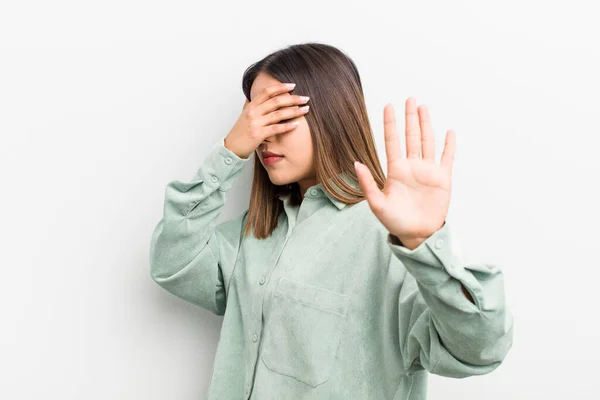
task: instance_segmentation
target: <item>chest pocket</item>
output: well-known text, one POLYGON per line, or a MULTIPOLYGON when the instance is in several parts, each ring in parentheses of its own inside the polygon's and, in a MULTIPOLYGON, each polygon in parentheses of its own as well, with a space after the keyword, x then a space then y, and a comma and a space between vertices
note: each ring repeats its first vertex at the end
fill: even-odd
POLYGON ((295 378, 314 387, 326 382, 330 377, 340 339, 347 310, 347 295, 342 294, 287 278, 281 278, 273 294, 271 313, 265 332, 262 354, 262 359, 267 368, 274 372, 295 378))

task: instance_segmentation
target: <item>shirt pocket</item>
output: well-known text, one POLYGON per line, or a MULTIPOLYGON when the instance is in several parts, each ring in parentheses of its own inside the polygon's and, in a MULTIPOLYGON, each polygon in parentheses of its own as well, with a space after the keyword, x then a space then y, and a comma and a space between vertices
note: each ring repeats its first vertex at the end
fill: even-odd
POLYGON ((281 278, 273 294, 271 313, 265 332, 263 348, 261 357, 264 363, 271 371, 295 378, 314 387, 326 382, 330 377, 340 339, 347 310, 347 295, 287 278, 281 278))

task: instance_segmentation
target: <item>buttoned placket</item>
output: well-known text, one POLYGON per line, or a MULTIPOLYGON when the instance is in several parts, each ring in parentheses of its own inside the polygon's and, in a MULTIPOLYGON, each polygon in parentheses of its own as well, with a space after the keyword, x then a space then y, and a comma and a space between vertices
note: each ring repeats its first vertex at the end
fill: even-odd
MULTIPOLYGON (((276 267, 290 237, 295 227, 302 210, 306 208, 310 203, 302 201, 295 219, 293 216, 293 211, 289 205, 284 201, 284 209, 287 217, 288 225, 285 239, 280 249, 277 257, 272 267, 268 268, 267 272, 260 278, 258 282, 262 286, 262 300, 261 305, 259 327, 262 327, 262 321, 266 286, 264 286, 267 280, 266 276, 271 276, 276 267)), ((250 399, 250 397, 258 355, 260 333, 255 330, 252 334, 251 338, 254 345, 255 357, 251 372, 246 374, 247 378, 245 384, 245 389, 244 391, 246 400, 250 399)), ((315 188, 311 188, 304 197, 310 201, 314 199, 318 200, 319 190, 315 188)))

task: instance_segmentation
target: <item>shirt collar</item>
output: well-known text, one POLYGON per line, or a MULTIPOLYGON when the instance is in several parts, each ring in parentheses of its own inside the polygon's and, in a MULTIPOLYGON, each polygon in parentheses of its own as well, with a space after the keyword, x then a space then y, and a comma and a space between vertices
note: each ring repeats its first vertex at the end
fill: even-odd
MULTIPOLYGON (((317 191, 315 195, 317 197, 323 194, 339 209, 337 210, 342 210, 347 204, 342 201, 335 199, 331 194, 324 190, 323 185, 319 183, 308 188, 305 196, 308 195, 311 190, 315 190, 317 191)), ((353 176, 346 172, 342 172, 339 176, 347 183, 352 187, 360 191, 360 186, 353 176)), ((289 193, 277 195, 281 200, 285 201, 291 197, 289 193)), ((331 182, 333 186, 339 189, 333 182, 331 182)), ((332 179, 329 180, 332 181, 332 179)))

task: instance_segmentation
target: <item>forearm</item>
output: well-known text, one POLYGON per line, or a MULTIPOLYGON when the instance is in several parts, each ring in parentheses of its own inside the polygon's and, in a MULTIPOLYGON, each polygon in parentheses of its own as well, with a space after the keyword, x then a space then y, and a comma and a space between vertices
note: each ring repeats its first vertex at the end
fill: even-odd
MULTIPOLYGON (((427 238, 415 238, 413 239, 409 238, 405 238, 401 239, 396 235, 392 234, 393 242, 398 245, 405 247, 410 250, 413 250, 420 246, 427 238)), ((471 303, 475 304, 474 300, 466 288, 461 284, 461 288, 462 292, 465 296, 471 303)))
MULTIPOLYGON (((395 255, 401 261, 418 284, 421 301, 418 305, 424 314, 417 324, 412 327, 404 339, 413 346, 428 340, 432 345, 427 347, 428 365, 432 372, 448 376, 465 376, 489 372, 497 366, 504 357, 512 342, 512 317, 504 302, 504 283, 502 271, 495 265, 487 263, 464 263, 460 254, 459 247, 450 233, 449 228, 445 226, 415 248, 410 249, 398 244, 400 239, 390 234, 390 244, 395 255)), ((422 348, 410 354, 415 357, 423 357, 422 348)), ((410 315, 415 311, 407 310, 410 315)), ((405 290, 412 290, 409 285, 405 290)))

